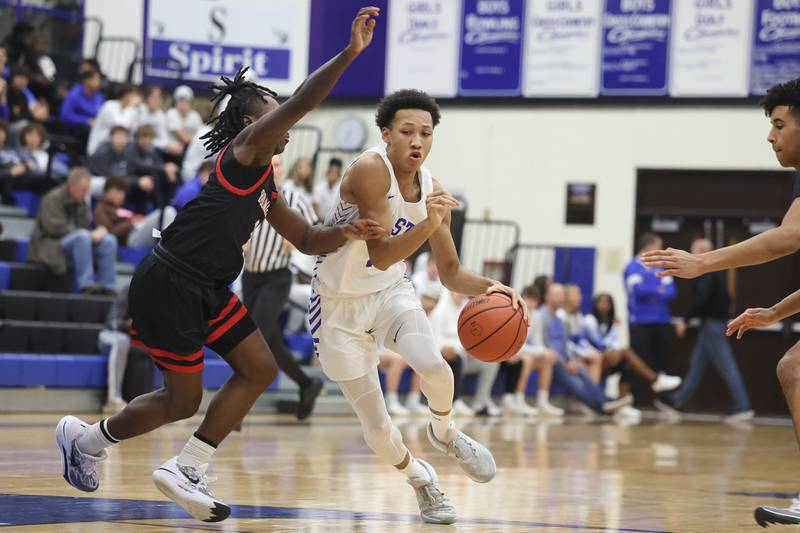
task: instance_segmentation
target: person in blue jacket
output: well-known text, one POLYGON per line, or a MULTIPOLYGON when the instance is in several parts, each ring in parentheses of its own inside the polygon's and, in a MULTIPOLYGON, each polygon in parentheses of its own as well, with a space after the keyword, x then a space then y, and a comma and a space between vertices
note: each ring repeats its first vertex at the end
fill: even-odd
POLYGON ((676 297, 676 289, 672 277, 658 277, 657 273, 663 269, 645 266, 640 260, 641 254, 662 248, 663 244, 661 237, 654 233, 646 232, 639 237, 637 255, 626 266, 624 273, 624 282, 628 298, 628 315, 630 342, 631 348, 652 368, 657 372, 664 372, 671 345, 674 332, 671 320, 672 316, 669 305, 676 297))

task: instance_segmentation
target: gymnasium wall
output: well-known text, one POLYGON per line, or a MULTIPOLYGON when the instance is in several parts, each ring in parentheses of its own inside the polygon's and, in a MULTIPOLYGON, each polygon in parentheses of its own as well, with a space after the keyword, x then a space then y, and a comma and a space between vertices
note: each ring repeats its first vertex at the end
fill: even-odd
MULTIPOLYGON (((480 217, 486 210, 495 218, 516 220, 522 227, 523 242, 597 247, 595 290, 610 291, 620 304, 625 303, 620 271, 633 252, 636 168, 773 169, 779 168, 766 141, 768 122, 757 106, 707 107, 590 107, 584 106, 538 107, 519 105, 508 107, 459 104, 443 107, 443 121, 436 131, 434 148, 427 164, 448 189, 464 194, 469 200, 471 217, 480 217), (564 223, 567 182, 597 182, 595 226, 568 226, 564 223)), ((141 0, 112 1, 86 0, 86 16, 99 16, 104 20, 106 34, 141 38, 143 6, 141 0)), ((333 145, 336 121, 355 114, 371 126, 368 144, 379 141, 378 132, 372 125, 373 106, 334 106, 319 108, 303 122, 324 129, 323 145, 333 145)))

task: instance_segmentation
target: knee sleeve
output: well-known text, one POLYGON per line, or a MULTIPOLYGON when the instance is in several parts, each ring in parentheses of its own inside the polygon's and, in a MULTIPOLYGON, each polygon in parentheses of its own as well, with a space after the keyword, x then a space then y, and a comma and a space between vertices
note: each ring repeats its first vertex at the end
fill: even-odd
POLYGON ((360 420, 366 444, 382 459, 393 466, 400 464, 408 452, 403 442, 401 433, 392 422, 386 409, 377 371, 375 371, 365 376, 352 380, 337 382, 360 420))

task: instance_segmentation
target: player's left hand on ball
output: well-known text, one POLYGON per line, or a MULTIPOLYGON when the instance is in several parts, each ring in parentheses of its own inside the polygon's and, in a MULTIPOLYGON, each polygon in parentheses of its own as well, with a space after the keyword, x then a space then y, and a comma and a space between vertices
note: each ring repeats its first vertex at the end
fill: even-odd
POLYGON ((359 10, 352 25, 351 38, 348 47, 351 51, 357 54, 370 45, 373 37, 373 32, 376 22, 375 17, 380 15, 380 9, 376 7, 364 7, 359 10))
POLYGON ((349 240, 369 240, 382 237, 386 235, 386 231, 385 228, 375 221, 370 219, 358 219, 349 223, 344 226, 344 236, 349 240))
POLYGON ((764 327, 772 324, 778 321, 777 313, 772 308, 749 308, 729 323, 727 328, 726 335, 731 336, 736 331, 736 338, 741 339, 743 335, 747 330, 759 327, 764 327))
POLYGON ((486 290, 486 294, 499 293, 505 294, 511 298, 513 308, 515 309, 520 308, 523 314, 525 321, 528 322, 528 309, 526 303, 514 289, 498 282, 496 282, 486 290))

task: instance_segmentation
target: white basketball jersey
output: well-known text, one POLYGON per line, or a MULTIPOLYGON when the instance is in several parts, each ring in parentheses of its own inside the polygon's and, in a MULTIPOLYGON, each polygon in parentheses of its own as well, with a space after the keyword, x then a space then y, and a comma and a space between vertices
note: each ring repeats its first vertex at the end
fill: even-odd
MULTIPOLYGON (((345 245, 332 253, 317 255, 313 283, 314 290, 324 296, 355 296, 378 292, 398 282, 405 274, 405 267, 402 261, 397 263, 382 271, 372 266, 365 241, 348 241, 345 245)), ((426 198, 433 190, 431 174, 423 165, 418 173, 421 192, 421 199, 417 203, 406 202, 400 192, 398 183, 384 146, 369 148, 359 158, 372 153, 380 155, 386 166, 390 176, 390 185, 387 196, 393 222, 390 233, 393 237, 408 231, 427 217, 426 198)), ((339 192, 336 207, 326 216, 325 225, 330 226, 346 223, 359 217, 357 206, 342 200, 339 192)))

